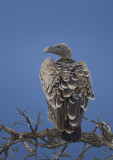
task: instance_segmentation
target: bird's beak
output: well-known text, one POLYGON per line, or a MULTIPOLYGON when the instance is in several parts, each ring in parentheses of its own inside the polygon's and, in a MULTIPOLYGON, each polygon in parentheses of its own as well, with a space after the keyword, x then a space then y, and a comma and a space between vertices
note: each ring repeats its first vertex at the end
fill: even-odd
POLYGON ((48 47, 44 49, 44 53, 52 53, 53 51, 53 47, 48 47))
POLYGON ((44 53, 47 53, 48 52, 48 48, 50 47, 48 47, 44 49, 44 53))

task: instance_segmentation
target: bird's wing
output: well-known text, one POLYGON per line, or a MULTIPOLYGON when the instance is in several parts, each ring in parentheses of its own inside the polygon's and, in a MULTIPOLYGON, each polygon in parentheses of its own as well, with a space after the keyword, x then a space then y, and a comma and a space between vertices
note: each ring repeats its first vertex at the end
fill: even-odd
POLYGON ((49 69, 47 69, 48 67, 47 66, 41 70, 41 76, 42 85, 48 104, 49 119, 54 122, 55 122, 57 128, 61 130, 66 130, 67 132, 71 132, 73 131, 73 127, 77 127, 80 125, 81 121, 81 117, 86 109, 87 109, 88 103, 88 99, 94 99, 94 96, 92 88, 91 77, 90 72, 86 64, 83 62, 76 63, 75 61, 71 60, 60 59, 55 63, 54 64, 52 60, 51 66, 51 68, 49 64, 49 69))
POLYGON ((95 99, 93 90, 92 85, 92 83, 90 71, 86 63, 82 61, 80 61, 75 68, 75 73, 77 76, 79 80, 77 83, 79 88, 81 88, 82 94, 84 94, 88 99, 93 100, 95 99), (82 82, 82 81, 84 81, 83 85, 82 82), (84 90, 85 88, 85 92, 84 90))

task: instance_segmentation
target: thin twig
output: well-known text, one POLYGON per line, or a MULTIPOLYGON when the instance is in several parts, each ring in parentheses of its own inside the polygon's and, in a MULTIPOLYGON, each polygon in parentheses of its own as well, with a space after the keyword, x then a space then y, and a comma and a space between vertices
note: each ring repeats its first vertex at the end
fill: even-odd
POLYGON ((33 152, 34 150, 29 146, 27 142, 23 141, 23 145, 24 144, 28 151, 33 152))
POLYGON ((7 160, 6 159, 8 156, 8 149, 7 147, 4 151, 4 155, 5 154, 3 158, 3 160, 7 160))
POLYGON ((112 133, 112 129, 110 125, 104 121, 102 121, 102 124, 106 126, 104 127, 107 127, 109 133, 112 133))
POLYGON ((66 143, 62 149, 59 155, 58 156, 60 157, 66 149, 68 145, 68 143, 66 143))
POLYGON ((77 160, 81 160, 87 156, 84 157, 84 153, 90 148, 93 146, 91 145, 86 146, 86 145, 85 143, 83 150, 78 157, 77 160))
POLYGON ((52 160, 50 158, 43 153, 40 153, 48 159, 46 160, 52 160))
POLYGON ((15 160, 15 158, 12 150, 11 149, 10 145, 9 144, 9 149, 12 156, 13 160, 15 160))
POLYGON ((29 152, 28 150, 24 159, 24 160, 28 160, 27 159, 29 155, 30 150, 29 152))
POLYGON ((30 122, 30 120, 28 116, 24 113, 25 111, 22 112, 18 107, 17 109, 20 115, 24 116, 26 119, 27 123, 28 123, 30 128, 33 133, 34 133, 34 131, 30 122))
POLYGON ((96 124, 98 127, 98 122, 95 121, 90 119, 91 118, 81 117, 84 119, 91 122, 96 124))

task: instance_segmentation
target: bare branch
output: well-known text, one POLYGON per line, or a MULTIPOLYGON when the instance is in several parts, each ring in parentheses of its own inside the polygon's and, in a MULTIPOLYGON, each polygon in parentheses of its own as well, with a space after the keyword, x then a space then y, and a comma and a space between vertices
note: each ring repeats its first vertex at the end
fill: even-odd
POLYGON ((28 142, 27 144, 24 140, 23 143, 29 152, 33 152, 33 150, 28 144, 28 142))
POLYGON ((83 150, 78 157, 77 160, 81 160, 85 158, 87 155, 85 157, 84 154, 88 149, 92 147, 92 145, 85 146, 87 145, 85 143, 83 150))
POLYGON ((43 156, 47 158, 47 160, 52 160, 50 158, 43 153, 40 154, 45 155, 43 156))
POLYGON ((16 135, 18 133, 12 129, 7 127, 4 125, 0 124, 0 131, 3 130, 11 135, 16 135))
MULTIPOLYGON (((26 121, 27 122, 27 126, 29 126, 30 130, 30 132, 17 132, 14 130, 4 125, 0 124, 0 131, 4 131, 10 135, 10 137, 5 137, 5 140, 8 141, 4 145, 0 146, 0 154, 4 153, 4 160, 7 158, 8 154, 8 151, 9 149, 14 160, 14 156, 13 153, 11 150, 11 146, 19 142, 22 142, 26 148, 27 149, 27 153, 25 157, 26 160, 28 158, 26 157, 35 156, 35 159, 38 159, 37 154, 37 148, 38 146, 43 147, 50 149, 54 149, 63 146, 58 156, 59 157, 63 156, 64 152, 66 149, 68 144, 64 141, 62 141, 61 136, 62 133, 56 129, 54 128, 50 129, 46 129, 39 132, 38 129, 39 125, 43 123, 42 122, 40 119, 41 112, 40 114, 40 111, 37 117, 37 121, 36 123, 28 117, 28 116, 25 110, 22 112, 19 108, 18 110, 19 114, 23 116, 25 118, 21 120, 16 122, 15 122, 14 126, 22 121, 26 121), (32 148, 31 149, 31 144, 34 147, 32 148)), ((83 151, 81 153, 78 158, 84 158, 84 154, 87 150, 87 149, 91 147, 95 147, 108 146, 112 151, 113 149, 113 135, 111 131, 111 127, 105 122, 101 122, 98 117, 98 121, 97 122, 95 121, 84 117, 84 119, 85 119, 95 124, 96 125, 94 130, 91 132, 86 133, 84 132, 81 133, 81 138, 76 142, 82 142, 90 145, 84 147, 83 151), (97 128, 101 131, 101 135, 99 135, 95 133, 97 129, 97 128)))
POLYGON ((29 117, 25 114, 25 111, 22 112, 18 107, 17 109, 20 115, 24 116, 26 120, 26 121, 29 125, 30 128, 33 133, 34 131, 31 124, 29 117))
POLYGON ((9 144, 9 149, 12 156, 13 160, 15 160, 15 158, 12 150, 11 149, 10 145, 9 144))
POLYGON ((66 149, 68 145, 68 143, 66 143, 62 149, 59 155, 59 158, 61 156, 66 149))
POLYGON ((82 117, 82 118, 95 124, 98 126, 98 122, 95 121, 90 119, 91 118, 82 117))

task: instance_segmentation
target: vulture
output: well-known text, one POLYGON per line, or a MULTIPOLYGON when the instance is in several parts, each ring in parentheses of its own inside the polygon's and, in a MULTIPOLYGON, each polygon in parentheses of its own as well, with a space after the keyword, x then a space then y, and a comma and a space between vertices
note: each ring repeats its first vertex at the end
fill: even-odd
POLYGON ((57 55, 61 58, 54 62, 51 58, 48 58, 44 60, 40 69, 40 75, 41 83, 44 93, 45 94, 48 106, 48 119, 54 123, 57 130, 61 132, 61 138, 66 141, 69 142, 74 142, 81 138, 81 123, 84 112, 87 110, 88 104, 88 100, 94 100, 94 95, 92 85, 91 75, 89 70, 88 67, 84 61, 81 61, 77 63, 76 61, 72 59, 72 52, 70 48, 64 43, 59 43, 59 44, 49 47, 45 48, 44 51, 46 53, 52 53, 57 55))

